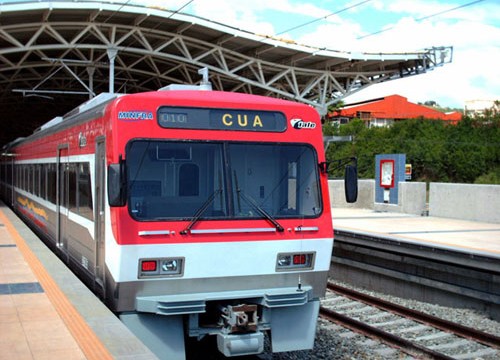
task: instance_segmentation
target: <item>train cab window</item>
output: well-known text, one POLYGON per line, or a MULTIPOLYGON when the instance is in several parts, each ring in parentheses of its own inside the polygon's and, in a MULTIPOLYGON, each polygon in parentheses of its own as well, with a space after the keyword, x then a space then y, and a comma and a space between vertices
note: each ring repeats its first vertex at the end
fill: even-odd
POLYGON ((297 144, 275 144, 228 142, 159 141, 135 140, 129 143, 126 150, 126 161, 129 211, 132 217, 141 221, 204 219, 261 219, 264 213, 276 218, 307 217, 318 217, 322 210, 316 152, 312 146, 297 144))
POLYGON ((218 143, 204 143, 169 141, 155 141, 137 140, 129 143, 127 147, 127 176, 129 213, 138 220, 189 219, 208 201, 203 216, 218 217, 226 213, 226 202, 220 190, 222 186, 222 145, 218 143))
POLYGON ((229 153, 232 165, 233 197, 235 201, 235 216, 244 218, 260 216, 256 206, 275 218, 297 217, 318 217, 322 210, 319 186, 319 176, 317 170, 317 160, 313 148, 305 145, 229 144, 229 153))
POLYGON ((194 164, 182 164, 179 169, 179 196, 199 196, 199 167, 194 164))

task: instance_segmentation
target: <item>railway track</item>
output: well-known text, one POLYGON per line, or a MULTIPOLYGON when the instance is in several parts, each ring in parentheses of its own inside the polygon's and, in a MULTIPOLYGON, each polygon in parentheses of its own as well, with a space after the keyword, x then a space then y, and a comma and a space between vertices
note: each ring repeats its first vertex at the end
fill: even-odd
POLYGON ((500 337, 454 323, 364 294, 333 284, 329 282, 327 297, 322 301, 321 316, 341 326, 376 340, 374 347, 381 342, 416 358, 437 359, 478 359, 487 360, 500 358, 500 337))

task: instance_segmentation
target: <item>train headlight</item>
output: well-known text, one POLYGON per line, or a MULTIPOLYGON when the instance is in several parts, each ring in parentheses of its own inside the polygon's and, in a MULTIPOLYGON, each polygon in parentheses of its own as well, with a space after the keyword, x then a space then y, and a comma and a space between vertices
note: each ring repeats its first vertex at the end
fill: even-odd
POLYGON ((159 258, 157 259, 139 259, 139 272, 138 277, 141 278, 164 277, 177 276, 183 276, 184 258, 159 258))
POLYGON ((277 263, 278 267, 283 267, 290 266, 292 257, 290 256, 292 255, 284 255, 280 254, 282 255, 278 255, 278 259, 277 263))
POLYGON ((162 261, 161 272, 164 273, 178 273, 180 262, 180 260, 178 259, 168 259, 170 260, 166 260, 162 261))
POLYGON ((313 269, 314 267, 315 252, 310 252, 304 253, 281 253, 277 255, 276 267, 276 271, 285 271, 304 270, 313 269))

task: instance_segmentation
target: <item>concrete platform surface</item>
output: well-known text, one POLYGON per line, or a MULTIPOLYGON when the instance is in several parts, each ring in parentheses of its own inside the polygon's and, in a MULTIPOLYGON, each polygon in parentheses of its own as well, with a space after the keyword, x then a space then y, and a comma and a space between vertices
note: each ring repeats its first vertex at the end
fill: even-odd
POLYGON ((380 234, 386 237, 396 237, 400 240, 415 241, 426 243, 438 247, 451 247, 474 253, 486 254, 491 256, 500 257, 500 224, 452 219, 437 217, 411 215, 401 213, 379 212, 368 209, 332 208, 332 220, 334 229, 349 231, 356 231, 375 234, 380 234))
POLYGON ((157 359, 120 321, 117 317, 102 304, 80 281, 12 212, 0 202, 0 359, 157 359))
POLYGON ((0 354, 0 359, 55 359, 59 358, 74 359, 87 359, 77 342, 52 304, 47 294, 41 286, 37 278, 27 263, 6 226, 2 223, 0 227, 0 346, 2 350, 0 354))

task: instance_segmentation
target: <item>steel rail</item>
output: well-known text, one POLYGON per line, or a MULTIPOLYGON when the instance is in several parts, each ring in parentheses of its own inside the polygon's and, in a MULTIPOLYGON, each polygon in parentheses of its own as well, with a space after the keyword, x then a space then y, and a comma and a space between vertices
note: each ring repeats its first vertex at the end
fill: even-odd
POLYGON ((421 346, 403 338, 349 317, 326 308, 322 307, 320 309, 320 315, 328 320, 336 323, 353 331, 368 336, 366 337, 374 338, 392 347, 400 350, 405 353, 418 358, 424 359, 447 360, 452 360, 453 358, 425 347, 421 346))
POLYGON ((500 337, 475 329, 443 319, 416 310, 411 309, 365 294, 334 284, 328 283, 327 288, 336 293, 367 304, 414 320, 456 335, 500 350, 500 337))

